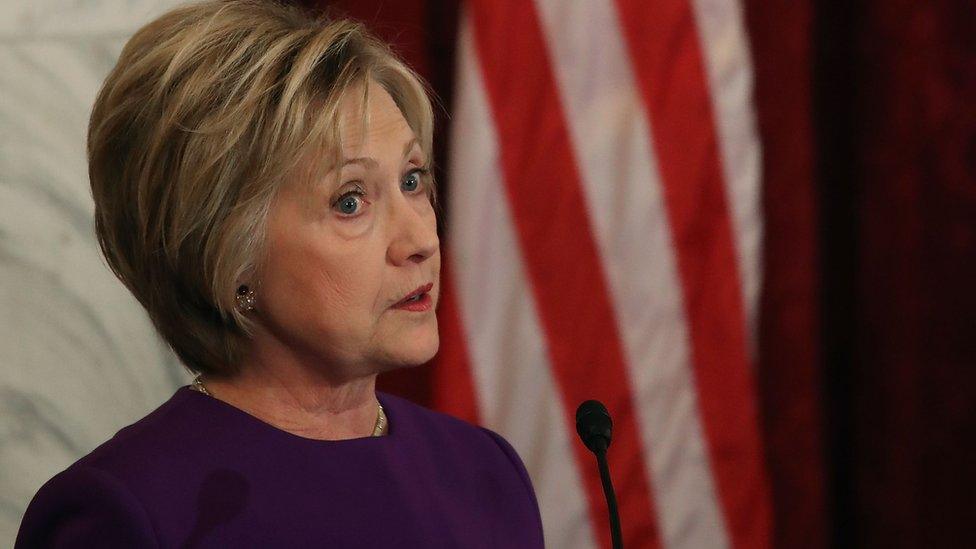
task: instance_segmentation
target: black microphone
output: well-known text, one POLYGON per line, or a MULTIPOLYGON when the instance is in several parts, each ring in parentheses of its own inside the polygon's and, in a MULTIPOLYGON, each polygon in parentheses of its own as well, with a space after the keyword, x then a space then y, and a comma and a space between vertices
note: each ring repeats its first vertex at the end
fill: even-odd
POLYGON ((615 549, 622 549, 622 542, 621 529, 615 494, 612 486, 606 454, 611 441, 612 421, 609 413, 606 408, 601 402, 594 400, 589 400, 582 403, 578 408, 576 414, 576 424, 577 432, 585 446, 595 454, 597 460, 604 492, 607 500, 610 522, 612 546, 615 549))

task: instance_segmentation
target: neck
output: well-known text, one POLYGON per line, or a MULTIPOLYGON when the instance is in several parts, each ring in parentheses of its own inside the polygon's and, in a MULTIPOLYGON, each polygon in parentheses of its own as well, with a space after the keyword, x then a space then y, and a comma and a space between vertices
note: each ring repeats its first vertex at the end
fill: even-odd
POLYGON ((235 376, 227 378, 203 378, 206 388, 211 395, 277 428, 305 438, 321 440, 341 440, 372 436, 377 420, 379 405, 375 395, 376 374, 340 381, 328 379, 311 368, 285 364, 248 361, 235 376))

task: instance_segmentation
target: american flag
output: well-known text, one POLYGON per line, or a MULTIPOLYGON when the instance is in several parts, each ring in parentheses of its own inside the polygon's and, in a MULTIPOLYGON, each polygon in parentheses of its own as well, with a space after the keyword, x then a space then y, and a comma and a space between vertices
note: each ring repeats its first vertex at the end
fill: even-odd
POLYGON ((574 412, 580 401, 602 399, 614 416, 614 434, 609 456, 626 547, 770 547, 772 535, 770 492, 760 433, 754 376, 762 223, 760 206, 761 154, 754 113, 750 51, 738 0, 573 1, 473 0, 462 6, 448 164, 449 185, 440 312, 442 341, 433 387, 436 407, 499 431, 513 444, 529 469, 540 504, 548 547, 610 547, 608 514, 594 458, 575 437, 574 412))

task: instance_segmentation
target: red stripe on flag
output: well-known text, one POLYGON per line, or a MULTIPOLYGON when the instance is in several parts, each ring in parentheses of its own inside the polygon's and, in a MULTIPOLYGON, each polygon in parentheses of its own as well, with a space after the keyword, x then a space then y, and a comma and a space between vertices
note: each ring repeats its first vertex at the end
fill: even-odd
POLYGON ((672 235, 682 282, 684 304, 689 325, 693 366, 712 464, 732 544, 737 547, 760 548, 770 545, 771 524, 767 480, 763 461, 754 386, 746 342, 747 335, 737 261, 721 167, 711 101, 695 21, 688 0, 658 0, 650 10, 646 2, 635 0, 617 0, 621 20, 640 90, 650 117, 672 235))
MULTIPOLYGON (((616 483, 624 538, 628 547, 658 546, 656 520, 623 353, 601 262, 591 231, 574 154, 538 19, 531 2, 511 1, 471 2, 475 42, 499 141, 503 178, 537 305, 555 377, 567 410, 566 424, 570 433, 575 432, 574 407, 585 399, 596 398, 606 401, 615 418, 614 440, 608 456, 616 483)), ((573 445, 585 484, 594 531, 603 546, 609 547, 606 505, 594 457, 579 442, 573 445)))
POLYGON ((468 351, 459 313, 453 278, 445 247, 441 246, 442 263, 440 281, 440 293, 437 313, 441 343, 438 355, 433 363, 433 407, 438 410, 455 416, 475 424, 479 424, 479 414, 468 351))

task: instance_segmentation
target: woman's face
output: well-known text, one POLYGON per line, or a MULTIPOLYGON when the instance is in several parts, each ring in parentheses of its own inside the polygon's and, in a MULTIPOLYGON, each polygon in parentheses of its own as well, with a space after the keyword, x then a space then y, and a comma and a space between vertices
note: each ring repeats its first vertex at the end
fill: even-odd
POLYGON ((372 81, 367 105, 368 127, 362 127, 361 93, 350 92, 340 106, 340 133, 343 149, 339 167, 311 185, 293 184, 282 190, 271 210, 269 229, 269 260, 257 288, 258 316, 272 344, 337 379, 349 379, 402 366, 422 364, 432 358, 440 345, 435 310, 439 294, 440 256, 435 214, 428 194, 430 178, 423 168, 428 164, 418 140, 387 91, 372 81), (410 305, 415 311, 394 305, 419 288, 429 289, 420 301, 410 305))

